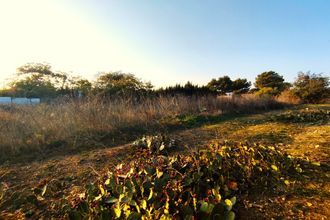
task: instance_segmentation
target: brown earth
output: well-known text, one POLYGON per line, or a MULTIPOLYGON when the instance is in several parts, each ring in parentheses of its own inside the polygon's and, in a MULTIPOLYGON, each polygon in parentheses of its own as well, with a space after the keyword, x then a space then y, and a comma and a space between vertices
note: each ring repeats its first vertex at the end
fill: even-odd
MULTIPOLYGON (((240 115, 236 117, 222 115, 222 120, 197 123, 198 125, 191 128, 170 132, 169 136, 179 141, 185 147, 178 153, 188 153, 191 149, 204 146, 213 141, 244 142, 270 144, 280 144, 284 150, 293 155, 314 162, 323 168, 321 173, 308 173, 297 181, 293 180, 289 190, 280 196, 262 195, 250 195, 240 202, 239 207, 238 219, 330 219, 330 172, 329 168, 330 138, 330 123, 286 123, 269 120, 271 115, 278 114, 288 110, 282 110, 273 112, 250 115, 240 115)), ((84 190, 84 185, 94 181, 105 172, 117 164, 135 156, 130 148, 130 144, 120 146, 90 150, 64 156, 54 156, 48 159, 39 159, 31 162, 17 161, 0 165, 0 219, 23 219, 30 215, 33 220, 41 216, 46 219, 51 217, 61 218, 63 213, 59 212, 62 198, 72 196, 84 190), (43 193, 43 197, 35 196, 43 193)), ((320 108, 330 110, 330 105, 315 105, 308 108, 320 108)))

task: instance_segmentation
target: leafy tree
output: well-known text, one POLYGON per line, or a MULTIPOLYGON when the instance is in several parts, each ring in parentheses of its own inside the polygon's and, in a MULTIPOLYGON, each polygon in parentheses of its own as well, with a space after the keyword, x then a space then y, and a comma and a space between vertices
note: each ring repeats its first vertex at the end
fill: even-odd
POLYGON ((251 84, 251 83, 246 80, 248 79, 243 79, 239 78, 234 81, 233 80, 232 87, 233 92, 237 94, 246 93, 249 91, 251 84))
POLYGON ((149 83, 145 83, 140 80, 137 78, 132 74, 123 73, 119 72, 104 72, 106 73, 101 73, 97 79, 96 84, 96 89, 99 94, 102 94, 106 96, 111 96, 116 97, 114 96, 126 97, 136 95, 140 95, 144 94, 148 92, 152 89, 153 86, 149 83))
POLYGON ((87 96, 92 90, 92 83, 89 81, 85 79, 77 78, 78 79, 73 79, 71 82, 71 87, 73 91, 77 93, 81 93, 83 96, 87 96))
POLYGON ((28 63, 24 65, 17 68, 17 75, 31 74, 36 75, 40 77, 47 76, 53 76, 55 75, 51 69, 51 67, 49 64, 37 63, 28 63))
POLYGON ((220 77, 217 79, 212 79, 207 85, 207 86, 210 90, 215 91, 220 94, 225 94, 231 92, 233 92, 237 94, 244 93, 248 92, 251 85, 252 84, 246 80, 248 79, 243 79, 239 78, 233 81, 231 79, 229 76, 222 76, 224 77, 220 77))
POLYGON ((29 78, 40 81, 49 82, 59 89, 64 89, 67 85, 68 82, 69 84, 69 78, 67 74, 63 72, 56 72, 52 71, 52 67, 48 64, 38 63, 27 63, 17 69, 17 74, 20 78, 24 77, 29 78))
POLYGON ((51 66, 47 64, 30 63, 17 68, 17 77, 18 79, 10 84, 11 90, 14 96, 21 96, 31 98, 29 97, 51 98, 56 96, 57 89, 55 86, 56 82, 63 82, 64 75, 54 73, 51 69, 51 66))
POLYGON ((208 88, 219 93, 220 94, 225 94, 233 91, 233 83, 229 76, 222 76, 224 77, 220 77, 217 79, 212 79, 207 85, 208 88))
POLYGON ((7 94, 11 96, 34 97, 45 98, 47 99, 65 95, 69 95, 76 96, 76 95, 80 89, 84 93, 91 89, 91 83, 84 81, 76 80, 64 72, 54 72, 49 64, 37 63, 29 63, 17 68, 16 80, 9 84, 9 88, 1 94, 7 94))
POLYGON ((309 72, 306 73, 300 72, 296 80, 293 85, 293 93, 302 100, 307 103, 315 103, 319 102, 323 99, 329 98, 330 94, 330 90, 329 86, 330 84, 329 79, 328 77, 324 77, 320 74, 312 74, 309 72))
POLYGON ((259 89, 257 89, 255 90, 255 94, 259 96, 267 97, 271 97, 279 95, 281 93, 276 89, 278 88, 267 87, 263 87, 259 89))
POLYGON ((156 94, 174 96, 180 94, 178 95, 195 96, 200 96, 215 95, 215 92, 210 90, 209 88, 205 86, 201 86, 195 85, 188 81, 185 85, 176 84, 175 86, 171 86, 164 88, 166 89, 161 88, 157 90, 156 89, 156 94))
POLYGON ((284 80, 283 76, 282 76, 277 73, 273 71, 267 71, 269 72, 264 72, 257 76, 256 78, 255 87, 259 90, 261 90, 257 93, 261 93, 263 94, 265 93, 261 91, 266 91, 268 92, 264 94, 273 95, 277 95, 286 88, 286 83, 285 85, 284 80))
POLYGON ((37 79, 34 77, 29 77, 22 80, 20 80, 13 83, 12 89, 14 96, 20 96, 30 98, 34 97, 47 98, 51 98, 56 96, 56 88, 48 81, 41 81, 37 79))

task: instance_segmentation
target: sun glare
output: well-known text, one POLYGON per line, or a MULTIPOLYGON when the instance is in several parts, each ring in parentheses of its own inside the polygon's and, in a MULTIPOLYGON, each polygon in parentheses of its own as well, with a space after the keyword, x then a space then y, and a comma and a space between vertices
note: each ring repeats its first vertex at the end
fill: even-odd
POLYGON ((2 80, 10 76, 15 70, 19 66, 29 62, 48 62, 54 67, 61 70, 70 71, 88 78, 92 78, 99 71, 141 69, 141 60, 128 49, 115 34, 107 35, 98 29, 97 25, 92 24, 92 21, 68 7, 61 1, 43 1, 39 0, 23 1, 13 0, 15 1, 1 1, 0 6, 0 24, 1 28, 0 55, 0 79, 2 80))

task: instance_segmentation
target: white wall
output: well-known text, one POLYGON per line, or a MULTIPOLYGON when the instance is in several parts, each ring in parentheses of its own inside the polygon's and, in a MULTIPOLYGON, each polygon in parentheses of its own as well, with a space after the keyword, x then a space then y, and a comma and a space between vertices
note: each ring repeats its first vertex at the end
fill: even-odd
POLYGON ((39 104, 40 102, 40 98, 31 98, 30 101, 31 104, 39 104))
POLYGON ((18 98, 4 97, 0 97, 0 104, 9 104, 26 105, 30 105, 39 104, 40 102, 40 98, 30 98, 32 99, 24 98, 18 98))
POLYGON ((0 104, 10 104, 12 99, 11 97, 0 97, 0 104))
POLYGON ((13 104, 26 104, 24 105, 30 104, 30 100, 26 98, 13 98, 12 101, 13 104))

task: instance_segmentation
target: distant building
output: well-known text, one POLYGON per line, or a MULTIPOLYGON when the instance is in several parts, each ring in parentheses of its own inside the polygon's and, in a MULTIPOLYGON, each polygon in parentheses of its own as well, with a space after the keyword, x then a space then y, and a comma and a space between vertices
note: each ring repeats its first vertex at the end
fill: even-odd
POLYGON ((0 97, 0 104, 11 104, 12 102, 12 98, 10 97, 0 97))
POLYGON ((12 102, 13 104, 26 105, 30 104, 30 99, 26 98, 12 98, 12 102))
POLYGON ((30 101, 31 104, 40 104, 41 101, 40 98, 31 98, 30 101))
POLYGON ((40 98, 30 98, 14 97, 16 98, 8 97, 0 97, 0 104, 9 104, 26 105, 32 105, 39 104, 40 102, 40 98))

